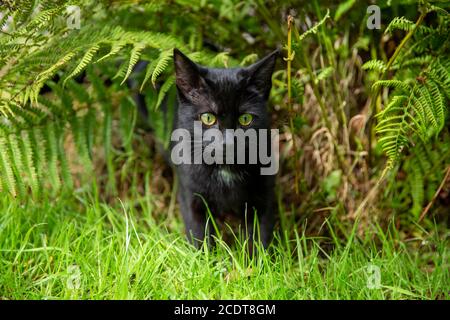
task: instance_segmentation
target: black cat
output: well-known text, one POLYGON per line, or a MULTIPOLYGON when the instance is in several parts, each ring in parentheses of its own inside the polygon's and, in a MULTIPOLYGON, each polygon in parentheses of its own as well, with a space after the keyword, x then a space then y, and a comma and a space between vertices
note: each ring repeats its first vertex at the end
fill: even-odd
MULTIPOLYGON (((270 129, 270 120, 266 105, 272 84, 271 79, 278 53, 277 50, 251 66, 243 68, 217 69, 204 67, 193 62, 178 50, 174 49, 174 58, 178 104, 178 110, 175 118, 174 129, 185 129, 194 136, 194 121, 201 121, 202 129, 216 128, 224 133, 223 151, 229 141, 227 141, 226 129, 270 129)), ((188 239, 197 246, 207 237, 211 241, 212 227, 208 218, 207 205, 214 218, 226 219, 229 214, 239 218, 248 228, 250 242, 255 234, 253 227, 256 213, 260 229, 260 238, 265 248, 270 243, 275 219, 274 192, 275 175, 262 175, 260 170, 262 165, 258 159, 258 163, 232 164, 179 164, 175 166, 179 180, 179 192, 178 197, 188 239)), ((192 150, 197 142, 204 148, 208 143, 204 141, 195 141, 191 138, 192 150)), ((247 144, 245 151, 250 152, 247 144)))

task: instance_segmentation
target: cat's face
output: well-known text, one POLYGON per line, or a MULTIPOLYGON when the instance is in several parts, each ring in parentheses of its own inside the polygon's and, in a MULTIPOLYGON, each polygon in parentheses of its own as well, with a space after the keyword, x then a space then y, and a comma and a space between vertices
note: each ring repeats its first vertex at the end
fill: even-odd
POLYGON ((174 55, 177 88, 179 101, 178 122, 178 127, 185 128, 191 130, 194 121, 200 121, 204 129, 213 128, 220 130, 225 134, 225 129, 244 129, 242 130, 269 128, 269 118, 266 108, 266 104, 271 88, 271 78, 278 52, 276 51, 254 64, 245 68, 217 69, 203 67, 193 62, 175 48, 174 55))
POLYGON ((269 150, 271 142, 268 133, 270 125, 266 104, 271 88, 271 78, 274 68, 277 54, 277 50, 258 62, 246 68, 218 69, 208 68, 195 64, 175 48, 174 57, 178 98, 179 104, 176 125, 177 129, 189 131, 189 140, 183 141, 194 148, 186 149, 186 154, 191 153, 195 161, 196 156, 202 154, 202 158, 207 165, 218 165, 222 180, 229 184, 234 180, 229 177, 241 177, 230 171, 242 171, 245 167, 239 165, 258 164, 257 158, 260 150, 269 150), (197 135, 198 130, 205 133, 197 135))

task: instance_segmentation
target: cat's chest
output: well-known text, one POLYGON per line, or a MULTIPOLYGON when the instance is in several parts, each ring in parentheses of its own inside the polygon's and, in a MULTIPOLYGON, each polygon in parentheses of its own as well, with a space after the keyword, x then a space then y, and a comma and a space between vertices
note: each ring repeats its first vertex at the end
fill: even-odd
POLYGON ((238 188, 246 184, 246 174, 245 172, 237 171, 233 171, 227 168, 221 168, 214 171, 214 177, 217 183, 218 184, 225 189, 234 188, 238 188))
POLYGON ((214 215, 224 217, 232 215, 239 215, 243 212, 246 205, 250 200, 250 191, 245 186, 243 182, 230 182, 231 177, 225 177, 226 180, 221 182, 214 191, 209 193, 206 197, 209 201, 210 205, 214 210, 214 215))
POLYGON ((218 169, 211 173, 210 172, 208 190, 209 195, 215 195, 217 200, 224 199, 224 201, 234 202, 245 201, 248 196, 249 192, 249 186, 251 183, 251 177, 248 173, 240 171, 234 171, 227 169, 218 169))
POLYGON ((209 172, 203 172, 203 179, 197 179, 200 177, 192 177, 199 182, 193 188, 198 190, 198 193, 202 194, 210 206, 214 208, 216 212, 226 215, 240 212, 245 207, 245 203, 249 202, 252 188, 251 187, 252 177, 247 172, 241 171, 231 170, 224 168, 219 168, 209 172), (199 184, 203 182, 203 186, 199 184))

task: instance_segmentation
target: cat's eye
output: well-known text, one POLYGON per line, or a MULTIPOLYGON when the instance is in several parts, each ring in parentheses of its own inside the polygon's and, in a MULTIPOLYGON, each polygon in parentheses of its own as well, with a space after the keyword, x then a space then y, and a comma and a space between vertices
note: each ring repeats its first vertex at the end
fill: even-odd
POLYGON ((202 114, 201 114, 200 118, 203 123, 204 124, 208 126, 215 124, 216 120, 216 116, 214 114, 210 113, 204 113, 202 114))
POLYGON ((245 113, 239 116, 238 120, 241 126, 247 126, 252 122, 253 118, 253 116, 251 114, 245 113))

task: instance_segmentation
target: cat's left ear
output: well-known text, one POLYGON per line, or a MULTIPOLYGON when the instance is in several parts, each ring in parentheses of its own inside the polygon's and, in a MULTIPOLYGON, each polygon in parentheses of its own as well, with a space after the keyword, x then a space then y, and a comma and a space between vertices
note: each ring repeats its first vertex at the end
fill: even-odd
POLYGON ((247 75, 247 80, 249 85, 254 87, 259 93, 263 95, 266 100, 269 96, 272 84, 271 78, 275 67, 276 60, 279 54, 279 50, 276 50, 271 53, 262 59, 251 65, 244 70, 247 75))
POLYGON ((186 98, 191 100, 198 96, 198 92, 200 89, 205 87, 205 83, 201 75, 202 70, 199 66, 182 53, 182 52, 175 48, 173 52, 173 55, 175 67, 176 81, 176 85, 182 95, 186 98))

